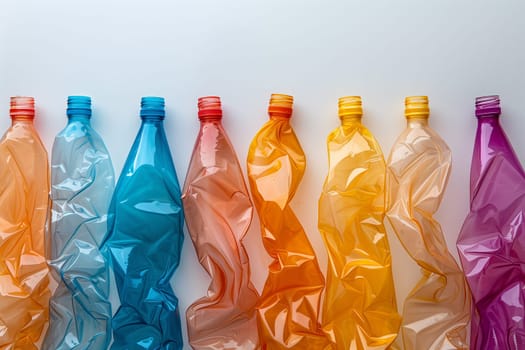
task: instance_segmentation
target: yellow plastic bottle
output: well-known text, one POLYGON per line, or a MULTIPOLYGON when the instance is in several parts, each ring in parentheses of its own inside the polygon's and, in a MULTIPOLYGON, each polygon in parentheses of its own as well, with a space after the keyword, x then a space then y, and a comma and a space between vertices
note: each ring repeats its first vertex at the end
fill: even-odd
POLYGON ((49 200, 49 169, 46 151, 33 125, 34 111, 34 100, 30 97, 12 97, 10 110, 12 125, 0 141, 0 323, 0 349, 21 349, 26 350, 37 349, 36 345, 48 320, 49 287, 48 268, 45 257, 44 232, 49 200))
POLYGON ((438 134, 428 126, 429 109, 427 96, 412 96, 405 99, 405 115, 407 119, 407 126, 392 148, 387 167, 387 216, 400 241, 408 253, 421 268, 422 277, 404 302, 400 341, 406 350, 426 349, 430 350, 467 349, 468 345, 466 338, 471 306, 470 294, 463 273, 449 251, 440 224, 432 217, 440 206, 450 173, 451 163, 451 153, 448 147, 438 134))
POLYGON ((315 253, 300 223, 289 204, 295 193, 304 174, 306 163, 305 156, 290 123, 293 100, 292 96, 277 94, 273 94, 270 101, 269 112, 270 119, 259 131, 251 143, 248 154, 248 172, 250 186, 255 206, 259 215, 264 246, 273 260, 269 267, 269 273, 257 308, 258 316, 258 325, 262 349, 272 350, 287 349, 322 350, 328 344, 318 322, 321 295, 324 287, 324 278, 318 264, 315 253))
POLYGON ((362 104, 360 96, 347 96, 339 99, 339 116, 342 124, 330 133, 327 139, 329 169, 319 201, 319 228, 327 249, 329 261, 326 289, 323 307, 322 327, 335 349, 346 350, 373 349, 387 349, 397 336, 401 318, 398 314, 393 280, 390 249, 383 221, 385 213, 385 161, 379 144, 366 127, 361 123, 362 113, 362 104))

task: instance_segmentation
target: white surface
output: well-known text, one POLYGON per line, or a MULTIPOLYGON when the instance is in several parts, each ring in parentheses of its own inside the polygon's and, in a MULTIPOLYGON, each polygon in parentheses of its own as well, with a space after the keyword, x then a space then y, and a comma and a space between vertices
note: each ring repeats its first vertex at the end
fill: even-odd
MULTIPOLYGON (((504 113, 503 124, 520 157, 525 157, 525 123, 522 102, 525 95, 525 51, 523 47, 525 2, 517 0, 499 1, 299 1, 266 0, 262 1, 205 0, 191 1, 129 1, 3 0, 0 4, 0 112, 0 130, 9 126, 8 97, 12 95, 34 95, 38 104, 37 126, 49 151, 54 136, 65 124, 65 100, 69 94, 89 94, 94 101, 93 125, 103 136, 112 155, 116 171, 120 171, 140 123, 138 116, 139 100, 142 95, 161 95, 167 98, 166 128, 179 177, 182 185, 199 124, 196 118, 196 97, 212 94, 222 96, 225 117, 224 123, 243 165, 251 139, 266 120, 267 102, 272 91, 295 95, 294 126, 308 158, 307 172, 293 204, 317 251, 322 269, 326 270, 326 254, 317 229, 317 201, 326 171, 325 137, 337 124, 337 97, 344 95, 363 95, 365 115, 363 120, 379 140, 386 155, 404 125, 403 100, 406 95, 429 94, 432 112, 431 125, 452 148, 454 163, 448 190, 439 214, 451 250, 456 257, 455 240, 468 209, 468 176, 475 126, 472 101, 476 95, 501 93, 504 113)), ((190 239, 186 236, 181 265, 173 281, 183 311, 206 291, 208 279, 198 263, 190 239)), ((418 268, 405 254, 396 237, 390 233, 399 306, 419 276, 418 268)), ((256 218, 246 240, 256 286, 262 289, 268 259, 261 244, 256 218)))

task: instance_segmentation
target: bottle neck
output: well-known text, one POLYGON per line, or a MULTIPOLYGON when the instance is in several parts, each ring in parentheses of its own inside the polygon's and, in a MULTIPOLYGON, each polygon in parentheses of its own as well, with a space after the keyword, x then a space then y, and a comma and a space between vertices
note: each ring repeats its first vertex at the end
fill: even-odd
POLYGON ((34 116, 35 115, 22 115, 18 114, 20 115, 11 115, 12 124, 21 124, 19 123, 28 124, 33 124, 34 116))
POLYGON ((34 118, 35 114, 35 110, 34 97, 15 96, 17 97, 11 97, 10 106, 10 114, 13 124, 22 123, 27 124, 32 122, 34 118))
POLYGON ((272 120, 278 120, 289 121, 291 117, 291 113, 287 114, 289 113, 273 112, 269 112, 269 118, 272 120))
POLYGON ((340 116, 341 124, 342 125, 346 125, 361 124, 362 116, 362 115, 357 114, 355 115, 346 115, 340 116))
POLYGON ((141 115, 141 119, 143 124, 149 123, 160 124, 163 122, 164 118, 164 116, 154 115, 141 115))
POLYGON ((475 114, 477 118, 486 117, 492 117, 497 116, 501 113, 500 100, 499 95, 491 95, 487 96, 481 96, 476 98, 475 105, 475 114))
POLYGON ((412 116, 409 118, 407 118, 407 126, 410 128, 416 128, 421 127, 428 126, 428 116, 412 116))
POLYGON ((68 122, 70 123, 75 122, 90 123, 90 117, 86 115, 78 115, 72 114, 74 115, 68 115, 68 122))
POLYGON ((222 121, 222 116, 199 116, 199 119, 201 124, 212 123, 221 123, 222 121))
POLYGON ((478 123, 482 123, 484 122, 489 123, 498 122, 499 120, 500 114, 489 114, 491 115, 487 115, 477 116, 478 122, 478 123))
POLYGON ((269 118, 272 120, 288 120, 291 118, 293 110, 293 97, 289 95, 283 94, 272 94, 269 103, 268 110, 269 118))

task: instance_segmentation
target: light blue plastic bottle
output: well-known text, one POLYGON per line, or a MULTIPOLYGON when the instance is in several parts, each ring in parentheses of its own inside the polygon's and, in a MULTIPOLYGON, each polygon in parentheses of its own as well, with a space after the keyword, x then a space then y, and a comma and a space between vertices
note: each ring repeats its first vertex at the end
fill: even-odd
POLYGON ((50 229, 48 243, 49 264, 58 282, 58 286, 50 302, 50 323, 43 345, 46 350, 87 349, 98 350, 107 349, 111 339, 111 305, 108 300, 109 284, 109 266, 99 249, 107 232, 108 210, 114 188, 114 172, 110 157, 102 139, 90 125, 91 111, 91 98, 84 96, 69 96, 67 110, 68 124, 56 137, 53 145, 51 167, 51 197, 52 203, 50 229))
POLYGON ((165 114, 163 97, 143 97, 141 105, 141 114, 142 124, 125 164, 114 194, 110 210, 112 217, 109 227, 109 234, 103 248, 109 258, 114 274, 121 305, 113 319, 113 340, 112 349, 143 349, 167 350, 182 349, 182 337, 178 301, 169 283, 179 263, 183 237, 183 214, 180 189, 163 126, 165 114))

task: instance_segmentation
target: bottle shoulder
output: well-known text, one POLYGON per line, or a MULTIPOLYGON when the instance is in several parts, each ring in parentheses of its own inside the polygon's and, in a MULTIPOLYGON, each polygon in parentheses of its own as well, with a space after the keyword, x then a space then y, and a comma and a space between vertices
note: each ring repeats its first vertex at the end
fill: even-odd
POLYGON ((138 183, 142 182, 148 184, 154 181, 150 175, 154 173, 156 178, 160 178, 171 187, 180 192, 179 184, 170 149, 166 136, 163 129, 158 127, 152 128, 146 127, 145 129, 143 124, 137 135, 126 160, 119 180, 119 184, 127 183, 132 180, 138 183))
POLYGON ((72 164, 79 163, 86 163, 100 164, 109 163, 112 168, 109 152, 104 142, 99 134, 90 126, 83 123, 69 123, 63 130, 56 135, 52 149, 52 163, 63 162, 72 164))
MULTIPOLYGON (((412 189, 411 193, 417 193, 421 197, 433 192, 436 199, 444 192, 450 173, 452 162, 452 157, 450 149, 443 139, 432 128, 426 127, 424 128, 407 128, 400 135, 392 147, 387 164, 387 168, 391 178, 395 178, 398 180, 392 182, 399 186, 407 186, 412 189), (417 192, 413 189, 419 189, 417 192)), ((434 203, 432 200, 427 203, 434 203)))
POLYGON ((500 171, 503 167, 511 169, 525 178, 525 172, 521 163, 507 135, 499 123, 493 123, 489 126, 488 123, 480 123, 478 127, 471 166, 471 182, 475 182, 475 178, 483 179, 485 174, 493 171, 496 173, 505 173, 500 171))
POLYGON ((428 126, 413 128, 407 128, 398 136, 391 150, 404 149, 405 151, 415 155, 423 154, 427 154, 429 155, 435 153, 445 155, 450 154, 450 149, 446 143, 437 132, 428 126))
POLYGON ((217 129, 217 133, 212 132, 210 136, 210 130, 201 129, 197 138, 188 169, 185 186, 186 190, 195 185, 203 183, 210 184, 220 184, 226 181, 235 184, 240 184, 236 187, 244 187, 244 182, 241 167, 235 151, 227 135, 223 130, 217 129))
POLYGON ((347 156, 355 157, 359 156, 372 157, 376 156, 377 157, 383 158, 382 148, 377 140, 367 127, 359 123, 348 125, 341 125, 332 131, 327 138, 327 144, 329 152, 347 154, 347 156))
POLYGON ((297 167, 304 168, 306 161, 302 147, 296 134, 293 128, 288 120, 278 119, 270 119, 257 133, 251 142, 248 153, 248 161, 249 165, 266 164, 270 163, 283 157, 290 159, 297 167))
POLYGON ((27 189, 27 191, 36 191, 42 194, 47 194, 49 190, 49 165, 47 152, 39 136, 34 127, 30 126, 13 125, 9 128, 0 141, 0 166, 2 177, 7 184, 11 183, 10 178, 16 183, 25 186, 31 184, 31 190, 27 189))
POLYGON ((0 145, 15 156, 18 156, 24 158, 30 158, 30 155, 45 159, 47 165, 47 151, 37 131, 32 124, 25 125, 21 124, 15 124, 9 128, 0 140, 0 145))
POLYGON ((98 147, 105 148, 105 144, 101 136, 91 125, 87 123, 75 122, 70 122, 57 134, 55 138, 55 142, 68 143, 89 142, 92 147, 98 147))

